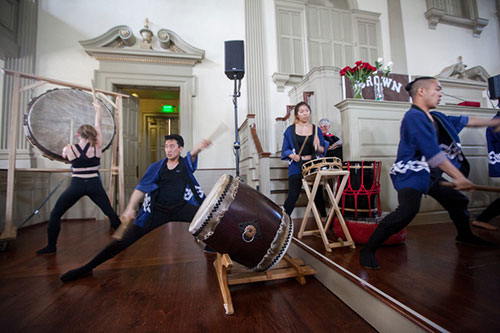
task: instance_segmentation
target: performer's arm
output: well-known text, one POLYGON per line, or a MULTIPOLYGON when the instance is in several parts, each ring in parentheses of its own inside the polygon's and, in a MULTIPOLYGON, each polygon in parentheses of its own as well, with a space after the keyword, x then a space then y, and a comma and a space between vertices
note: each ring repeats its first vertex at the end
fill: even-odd
POLYGON ((71 149, 71 145, 69 144, 68 144, 63 148, 62 155, 63 158, 68 160, 71 161, 76 158, 76 157, 71 149))
POLYGON ((102 106, 99 102, 95 101, 94 100, 93 104, 96 113, 95 117, 95 121, 94 128, 96 129, 97 133, 97 142, 96 147, 101 149, 102 145, 102 134, 101 129, 102 115, 103 109, 102 111, 102 106))
POLYGON ((454 179, 455 189, 468 191, 473 190, 473 188, 474 184, 467 179, 448 159, 446 159, 437 166, 443 171, 454 179))
POLYGON ((203 139, 202 141, 195 146, 193 148, 190 152, 191 157, 191 161, 193 164, 196 159, 198 154, 203 150, 209 146, 212 142, 206 139, 203 139))
POLYGON ((321 131, 319 128, 315 128, 317 129, 317 132, 314 138, 313 144, 317 152, 321 153, 322 155, 325 151, 325 146, 328 147, 328 144, 325 144, 325 141, 321 131))
POLYGON ((145 193, 139 190, 135 189, 132 194, 126 207, 122 215, 122 216, 126 217, 135 218, 136 214, 136 211, 140 202, 144 199, 145 193))
POLYGON ((500 126, 500 118, 488 119, 476 117, 469 117, 469 120, 466 126, 467 127, 495 127, 495 132, 500 126))

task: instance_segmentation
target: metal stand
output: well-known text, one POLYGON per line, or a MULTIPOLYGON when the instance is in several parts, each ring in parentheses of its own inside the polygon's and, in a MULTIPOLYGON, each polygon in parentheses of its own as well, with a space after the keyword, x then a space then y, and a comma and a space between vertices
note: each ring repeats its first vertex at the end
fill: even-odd
POLYGON ((237 100, 237 98, 241 96, 240 91, 241 84, 241 80, 237 80, 237 75, 236 72, 233 76, 234 83, 233 102, 234 106, 235 130, 235 142, 233 143, 233 147, 235 156, 236 170, 236 177, 239 177, 239 170, 240 148, 239 134, 238 123, 237 100))

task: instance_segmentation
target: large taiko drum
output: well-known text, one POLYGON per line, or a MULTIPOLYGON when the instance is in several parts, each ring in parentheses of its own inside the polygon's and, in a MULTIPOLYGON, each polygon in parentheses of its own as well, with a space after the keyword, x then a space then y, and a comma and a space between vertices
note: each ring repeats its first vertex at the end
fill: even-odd
MULTIPOLYGON (((365 218, 358 218, 354 219, 349 217, 343 218, 351 237, 356 244, 366 244, 372 234, 378 226, 385 216, 377 216, 379 217, 365 218)), ((406 228, 405 228, 395 234, 393 234, 382 244, 387 245, 400 244, 404 242, 406 237, 406 228)), ((335 218, 333 224, 333 232, 335 236, 347 240, 345 235, 337 218, 335 218)))
MULTIPOLYGON (((72 89, 55 89, 46 92, 37 97, 30 102, 24 117, 24 127, 27 138, 31 144, 39 149, 43 155, 50 159, 66 162, 68 161, 61 156, 63 147, 71 142, 78 143, 77 131, 80 126, 86 124, 94 125, 95 121, 95 111, 92 104, 93 100, 92 94, 83 91, 72 89)), ((103 108, 101 128, 103 139, 102 151, 106 150, 111 145, 115 132, 115 124, 112 112, 108 108, 102 101, 98 99, 103 108)))
POLYGON ((380 183, 381 161, 343 161, 343 169, 350 172, 348 181, 343 191, 341 203, 341 210, 344 217, 365 218, 373 218, 381 215, 380 196, 380 183))
POLYGON ((244 183, 238 178, 234 178, 229 175, 222 175, 202 204, 190 225, 189 230, 197 239, 202 241, 219 253, 228 253, 233 260, 255 271, 265 271, 277 264, 286 253, 293 234, 293 223, 285 211, 259 192, 244 183))

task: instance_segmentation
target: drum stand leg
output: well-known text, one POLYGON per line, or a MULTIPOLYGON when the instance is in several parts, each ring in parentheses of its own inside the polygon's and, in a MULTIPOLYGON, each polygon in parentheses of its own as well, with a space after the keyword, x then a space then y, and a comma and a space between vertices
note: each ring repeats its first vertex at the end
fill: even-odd
POLYGON ((327 252, 331 252, 333 248, 348 246, 354 249, 355 245, 348 230, 338 205, 344 188, 348 178, 344 171, 320 171, 316 174, 311 191, 310 184, 306 179, 301 179, 308 199, 308 203, 302 223, 299 230, 298 237, 300 240, 303 236, 314 235, 319 235, 321 237, 327 252), (321 182, 326 190, 332 205, 325 224, 324 226, 322 222, 317 209, 315 205, 314 200, 318 187, 321 182), (346 242, 339 238, 339 240, 331 243, 327 237, 326 232, 335 215, 337 215, 340 224, 347 238, 346 242), (333 177, 342 177, 336 197, 335 196, 327 180, 333 177), (317 229, 309 230, 305 230, 311 210, 312 210, 315 221, 316 221, 317 229))
POLYGON ((217 253, 217 257, 214 263, 219 285, 223 299, 223 304, 226 314, 230 315, 234 313, 234 309, 229 288, 230 285, 234 285, 248 283, 282 279, 294 277, 302 285, 306 284, 305 276, 315 274, 314 269, 309 266, 304 265, 302 260, 285 255, 281 261, 272 269, 264 272, 256 272, 250 271, 246 268, 238 264, 234 265, 229 255, 217 253))

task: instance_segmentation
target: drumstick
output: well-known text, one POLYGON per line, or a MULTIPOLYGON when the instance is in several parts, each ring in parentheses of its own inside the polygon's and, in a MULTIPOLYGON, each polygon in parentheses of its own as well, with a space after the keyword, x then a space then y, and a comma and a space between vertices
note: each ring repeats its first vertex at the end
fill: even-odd
POLYGON ((229 127, 223 122, 221 122, 218 126, 207 139, 209 141, 213 142, 217 139, 225 132, 229 130, 229 127))
POLYGON ((91 85, 93 97, 93 101, 96 102, 97 100, 94 81, 95 80, 91 79, 91 85))
MULTIPOLYGON (((473 189, 479 191, 496 192, 500 192, 500 187, 489 186, 477 185, 473 185, 473 189)), ((446 187, 455 188, 456 186, 454 183, 450 182, 441 181, 439 184, 444 187, 446 187)))
POLYGON ((70 121, 70 139, 69 141, 72 146, 73 135, 73 132, 74 122, 72 118, 70 121))
POLYGON ((112 236, 113 238, 117 240, 121 240, 123 237, 125 233, 132 225, 135 219, 130 217, 120 216, 121 225, 119 226, 112 236))

